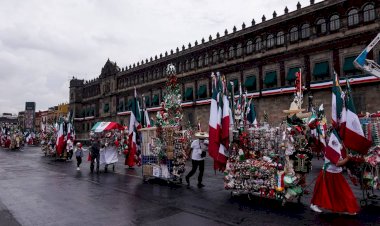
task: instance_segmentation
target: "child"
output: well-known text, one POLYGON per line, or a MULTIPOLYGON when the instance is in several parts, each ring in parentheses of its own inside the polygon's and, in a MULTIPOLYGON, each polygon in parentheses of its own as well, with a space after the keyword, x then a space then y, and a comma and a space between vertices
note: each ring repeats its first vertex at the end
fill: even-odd
POLYGON ((77 146, 77 148, 75 152, 76 157, 77 161, 77 169, 79 172, 80 168, 80 165, 82 161, 83 153, 82 144, 78 142, 76 146, 77 146))

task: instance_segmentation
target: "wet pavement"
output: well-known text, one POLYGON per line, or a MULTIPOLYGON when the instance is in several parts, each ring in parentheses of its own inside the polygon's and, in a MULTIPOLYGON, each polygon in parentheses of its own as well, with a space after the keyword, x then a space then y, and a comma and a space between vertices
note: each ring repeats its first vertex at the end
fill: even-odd
MULTIPOLYGON (((42 225, 109 225, 113 226, 136 225, 297 225, 380 225, 380 211, 379 204, 373 205, 363 208, 357 216, 349 216, 325 213, 321 214, 316 214, 309 209, 311 195, 303 196, 300 203, 288 203, 283 208, 278 201, 243 196, 231 198, 230 192, 223 189, 223 174, 212 170, 212 161, 207 159, 204 180, 205 188, 199 189, 195 186, 197 174, 191 178, 191 189, 184 186, 169 186, 161 181, 155 181, 144 183, 141 176, 142 172, 140 166, 133 169, 125 168, 123 164, 124 158, 120 156, 114 172, 105 173, 102 166, 100 174, 90 174, 86 151, 81 171, 76 171, 76 161, 66 162, 58 162, 51 158, 43 156, 39 147, 27 147, 22 151, 12 151, 0 149, 0 226, 27 225, 37 226, 42 225)), ((313 182, 321 167, 322 162, 315 159, 313 163, 313 169, 307 178, 311 184, 309 190, 313 190, 313 182)), ((359 201, 362 195, 357 187, 352 187, 359 201)), ((192 162, 187 163, 187 173, 192 162)))

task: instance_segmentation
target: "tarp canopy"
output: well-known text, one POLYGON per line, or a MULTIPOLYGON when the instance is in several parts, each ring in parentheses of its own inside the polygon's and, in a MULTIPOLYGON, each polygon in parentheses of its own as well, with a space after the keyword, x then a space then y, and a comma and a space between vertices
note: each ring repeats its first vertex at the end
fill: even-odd
POLYGON ((116 129, 123 130, 124 128, 123 126, 118 123, 114 122, 98 122, 92 127, 91 131, 97 132, 101 132, 116 129))

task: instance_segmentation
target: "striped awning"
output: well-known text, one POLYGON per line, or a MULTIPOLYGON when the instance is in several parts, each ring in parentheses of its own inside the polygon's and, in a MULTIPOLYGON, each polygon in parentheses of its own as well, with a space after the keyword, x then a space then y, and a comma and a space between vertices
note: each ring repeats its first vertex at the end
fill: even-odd
POLYGON ((92 127, 91 131, 97 132, 101 132, 115 129, 122 130, 124 129, 124 127, 118 123, 114 122, 98 122, 92 127))

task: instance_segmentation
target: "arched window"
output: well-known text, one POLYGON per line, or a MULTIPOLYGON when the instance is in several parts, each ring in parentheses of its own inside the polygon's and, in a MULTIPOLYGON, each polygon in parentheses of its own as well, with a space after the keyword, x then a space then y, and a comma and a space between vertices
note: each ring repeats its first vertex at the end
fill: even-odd
POLYGON ((348 14, 348 26, 350 26, 357 25, 359 22, 359 18, 358 11, 357 9, 353 9, 349 11, 348 14))
POLYGON ((162 70, 162 77, 165 77, 166 75, 166 67, 163 67, 162 70))
POLYGON ((267 48, 272 48, 274 45, 274 36, 271 34, 267 36, 266 44, 267 48))
POLYGON ((187 72, 190 68, 190 61, 188 60, 186 60, 185 65, 185 69, 187 72))
POLYGON ((334 15, 330 17, 330 30, 333 31, 338 30, 340 27, 340 20, 338 15, 334 15))
POLYGON ((291 41, 293 42, 298 40, 298 29, 297 27, 293 27, 292 29, 291 27, 290 34, 290 41, 291 41))
POLYGON ((364 7, 363 12, 364 22, 366 22, 371 21, 375 19, 375 12, 373 4, 368 4, 364 7))
POLYGON ((196 59, 192 58, 191 63, 191 69, 194 69, 195 67, 195 60, 196 59))
POLYGON ((284 33, 285 32, 281 31, 277 33, 277 45, 283 45, 285 41, 284 33))
POLYGON ((183 70, 183 66, 182 62, 179 62, 178 67, 178 72, 182 72, 183 70))
POLYGON ((255 42, 255 49, 256 51, 260 51, 262 48, 262 41, 260 37, 256 39, 255 42))
POLYGON ((250 39, 247 43, 246 49, 246 53, 249 54, 253 52, 253 43, 250 39))
POLYGON ((237 46, 236 52, 236 56, 239 57, 242 55, 242 44, 239 43, 237 46))
POLYGON ((303 24, 301 28, 301 38, 304 39, 310 37, 310 25, 308 24, 303 24))
POLYGON ((321 34, 326 32, 327 30, 326 26, 326 22, 325 19, 320 19, 316 22, 316 26, 317 34, 321 34))
POLYGON ((204 65, 207 66, 209 62, 209 57, 207 53, 206 52, 204 59, 204 65))
POLYGON ((223 49, 222 48, 219 52, 219 60, 222 61, 224 60, 224 55, 225 53, 223 49))
POLYGON ((213 52, 212 61, 214 63, 216 63, 218 60, 218 53, 215 49, 213 52))
POLYGON ((233 46, 232 45, 229 49, 228 57, 229 59, 233 59, 235 55, 235 51, 233 46))
POLYGON ((203 58, 201 55, 198 59, 198 67, 202 67, 203 65, 203 58))

